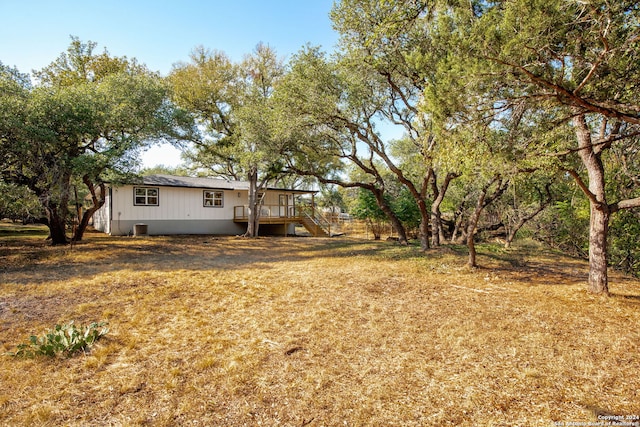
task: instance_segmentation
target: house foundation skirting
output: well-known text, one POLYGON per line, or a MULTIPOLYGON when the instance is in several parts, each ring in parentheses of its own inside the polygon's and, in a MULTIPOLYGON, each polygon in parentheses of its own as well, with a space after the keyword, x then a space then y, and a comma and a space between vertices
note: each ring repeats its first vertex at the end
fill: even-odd
POLYGON ((135 225, 143 223, 147 225, 147 235, 153 235, 197 234, 228 235, 232 235, 243 234, 246 230, 246 225, 236 223, 232 220, 134 220, 113 220, 110 225, 110 234, 115 236, 134 235, 135 225))

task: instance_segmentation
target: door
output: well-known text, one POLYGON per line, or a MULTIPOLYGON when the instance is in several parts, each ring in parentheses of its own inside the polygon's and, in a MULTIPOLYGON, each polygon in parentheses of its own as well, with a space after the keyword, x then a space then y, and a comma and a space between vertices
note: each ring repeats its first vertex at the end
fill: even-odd
POLYGON ((287 216, 288 196, 285 194, 280 194, 279 197, 279 216, 281 217, 285 217, 287 216))

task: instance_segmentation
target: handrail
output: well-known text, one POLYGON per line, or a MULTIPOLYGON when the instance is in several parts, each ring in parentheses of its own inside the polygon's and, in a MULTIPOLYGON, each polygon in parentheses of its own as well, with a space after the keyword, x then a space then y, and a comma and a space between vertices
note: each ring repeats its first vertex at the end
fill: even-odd
POLYGON ((329 235, 331 235, 331 222, 324 217, 320 212, 310 207, 304 207, 300 210, 304 216, 310 220, 318 227, 325 231, 329 235))
MULTIPOLYGON (((309 206, 299 205, 292 206, 286 205, 260 205, 260 219, 290 219, 299 220, 307 218, 329 235, 331 235, 331 222, 318 211, 309 206)), ((244 220, 248 219, 248 205, 234 206, 234 220, 244 220)))
MULTIPOLYGON (((260 218, 298 218, 301 216, 296 211, 296 207, 285 205, 260 205, 260 218)), ((237 206, 234 206, 234 219, 241 219, 248 218, 248 205, 241 205, 237 206)))
POLYGON ((332 223, 328 220, 322 215, 318 213, 314 216, 307 212, 304 212, 304 215, 310 219, 315 223, 320 226, 324 228, 330 228, 331 224, 332 223))

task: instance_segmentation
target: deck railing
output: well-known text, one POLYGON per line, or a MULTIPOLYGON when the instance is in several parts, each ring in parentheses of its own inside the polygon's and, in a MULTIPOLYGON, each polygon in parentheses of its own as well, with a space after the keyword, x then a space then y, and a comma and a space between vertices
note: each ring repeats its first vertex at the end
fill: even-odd
MULTIPOLYGON (((301 207, 295 206, 271 205, 260 205, 260 218, 268 219, 283 218, 283 219, 287 218, 294 219, 302 217, 301 211, 301 207)), ((234 220, 244 220, 248 219, 248 215, 249 209, 248 205, 234 206, 234 220)))
MULTIPOLYGON (((315 235, 322 234, 322 231, 326 235, 332 235, 332 222, 318 211, 311 206, 307 205, 284 206, 280 205, 260 205, 260 221, 269 224, 284 224, 298 222, 302 224, 315 235)), ((242 205, 240 206, 234 206, 234 221, 239 222, 244 222, 248 221, 248 214, 249 210, 248 205, 242 205)))

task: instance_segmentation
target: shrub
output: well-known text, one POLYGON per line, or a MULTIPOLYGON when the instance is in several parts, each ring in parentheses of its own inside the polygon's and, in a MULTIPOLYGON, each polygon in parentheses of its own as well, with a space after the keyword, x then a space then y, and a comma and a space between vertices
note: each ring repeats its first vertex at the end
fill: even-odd
POLYGON ((98 339, 108 333, 107 322, 94 322, 85 327, 81 326, 76 326, 72 321, 67 324, 61 325, 57 324, 54 328, 46 332, 39 336, 31 335, 28 343, 18 344, 16 353, 8 353, 16 357, 25 357, 29 358, 37 356, 45 356, 54 357, 58 355, 64 355, 69 358, 75 353, 79 351, 85 351, 98 339))

